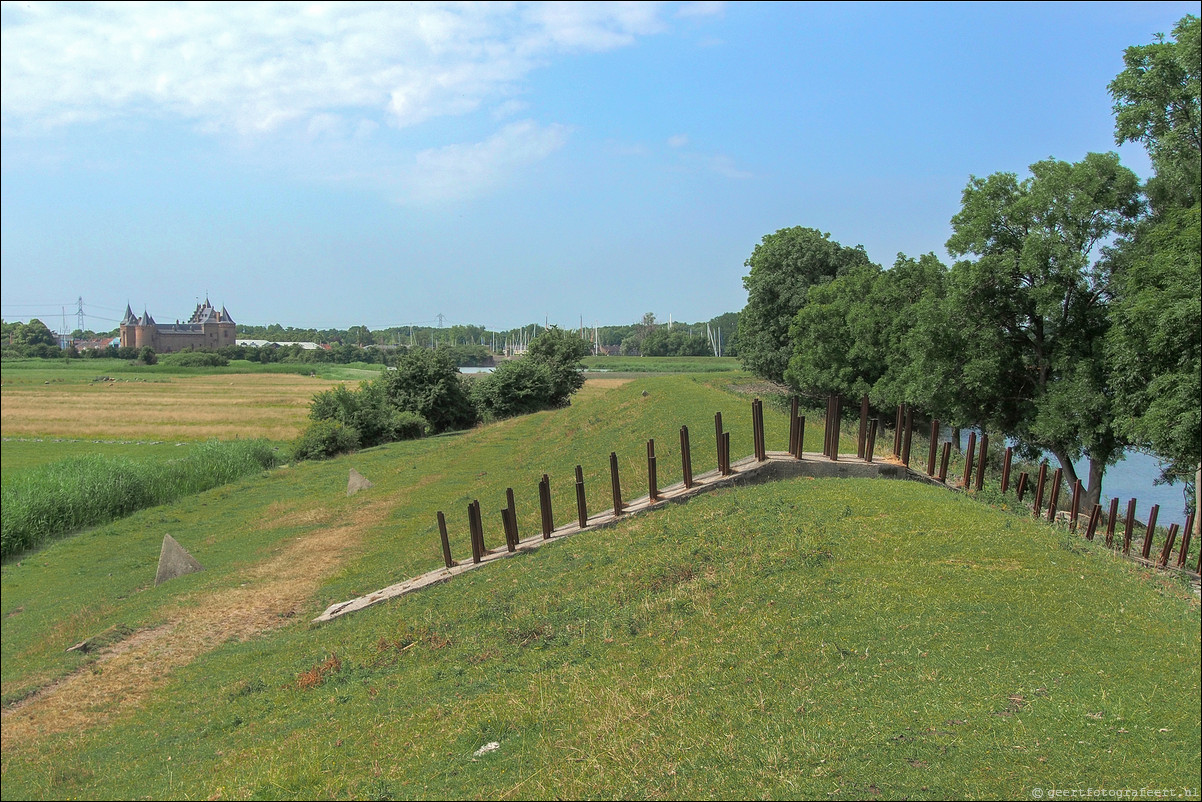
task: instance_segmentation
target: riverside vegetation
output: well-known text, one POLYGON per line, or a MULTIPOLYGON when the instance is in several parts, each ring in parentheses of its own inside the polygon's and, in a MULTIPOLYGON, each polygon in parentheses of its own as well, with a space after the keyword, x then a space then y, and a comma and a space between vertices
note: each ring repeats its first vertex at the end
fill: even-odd
MULTIPOLYGON (((557 524, 574 517, 571 470, 583 465, 592 510, 606 506, 609 451, 618 452, 626 491, 645 486, 644 440, 656 437, 661 486, 679 480, 678 427, 694 431, 694 466, 713 465, 712 415, 721 410, 737 455, 751 452, 746 373, 588 381, 570 406, 264 472, 60 539, 3 567, 3 798, 117 797, 234 798, 868 797, 937 798, 1027 796, 1033 787, 1198 787, 1201 625, 1198 602, 1186 584, 1114 559, 1097 545, 938 488, 908 482, 803 480, 721 491, 469 573, 449 583, 319 626, 307 622, 327 605, 440 565, 435 511, 448 511, 454 555, 469 553, 463 510, 474 497, 501 508, 506 486, 516 489, 521 531, 533 531, 539 519, 534 487, 550 473, 557 524), (161 534, 170 533, 201 560, 207 570, 152 587, 161 534), (376 487, 349 499, 343 491, 350 466, 372 479, 376 487), (63 650, 97 635, 93 651, 63 650)), ((765 410, 769 448, 784 448, 788 422, 771 404, 765 410)), ((816 451, 822 425, 810 416, 808 449, 816 451)), ((485 512, 488 543, 500 543, 499 525, 485 512)))

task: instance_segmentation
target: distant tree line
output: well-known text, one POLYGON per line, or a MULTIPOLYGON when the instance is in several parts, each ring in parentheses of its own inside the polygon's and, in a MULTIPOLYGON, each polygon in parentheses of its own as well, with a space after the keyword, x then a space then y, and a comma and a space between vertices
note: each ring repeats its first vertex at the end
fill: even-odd
POLYGON ((748 302, 739 320, 739 354, 746 368, 804 392, 866 396, 880 409, 907 402, 952 425, 981 427, 1011 437, 1028 458, 1047 452, 1055 455, 1070 482, 1076 481, 1073 460, 1088 459, 1087 501, 1097 502, 1105 470, 1129 447, 1153 453, 1166 463, 1162 481, 1184 480, 1195 494, 1202 467, 1202 270, 1200 263, 1199 19, 1191 14, 1178 21, 1171 38, 1125 50, 1125 68, 1109 86, 1116 116, 1115 141, 1144 143, 1156 173, 1144 184, 1111 153, 1091 153, 1074 163, 1051 159, 1032 164, 1026 177, 1004 172, 969 180, 946 247, 958 259, 949 268, 932 253, 913 258, 900 253, 889 270, 871 262, 862 247, 847 248, 814 229, 794 227, 765 236, 746 262, 748 302))

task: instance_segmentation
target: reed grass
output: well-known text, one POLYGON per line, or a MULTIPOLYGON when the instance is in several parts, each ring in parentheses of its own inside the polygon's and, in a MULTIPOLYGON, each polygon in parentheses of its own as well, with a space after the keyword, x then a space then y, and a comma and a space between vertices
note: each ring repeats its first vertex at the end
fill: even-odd
POLYGON ((32 470, 5 483, 2 493, 3 518, 0 527, 0 557, 6 560, 36 547, 53 538, 216 487, 276 465, 277 453, 266 440, 225 442, 212 441, 195 446, 186 456, 174 460, 147 462, 127 458, 96 455, 76 456, 32 470))

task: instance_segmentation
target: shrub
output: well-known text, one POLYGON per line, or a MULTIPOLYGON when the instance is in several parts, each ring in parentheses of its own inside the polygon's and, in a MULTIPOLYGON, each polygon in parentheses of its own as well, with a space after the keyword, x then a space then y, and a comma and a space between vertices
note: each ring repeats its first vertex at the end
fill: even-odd
POLYGON ((443 349, 431 350, 419 349, 400 357, 396 370, 390 371, 376 380, 381 391, 394 408, 419 415, 428 422, 433 433, 471 427, 477 419, 476 407, 472 404, 469 390, 451 355, 443 349))
POLYGON ((336 420, 316 420, 308 425, 304 432, 293 442, 293 456, 294 460, 319 459, 326 459, 342 453, 349 453, 359 448, 360 442, 359 431, 336 420))
POLYGON ((585 381, 583 373, 584 367, 581 359, 589 353, 590 345, 573 332, 566 331, 553 326, 532 341, 529 348, 527 358, 537 363, 542 363, 548 367, 553 386, 548 406, 563 406, 568 404, 570 396, 582 387, 585 381))
POLYGON ((229 360, 221 354, 214 352, 192 351, 181 352, 163 355, 159 360, 160 364, 182 367, 224 367, 229 364, 229 360))
POLYGON ((482 412, 497 418, 501 418, 530 413, 550 407, 556 390, 551 370, 547 365, 529 358, 502 362, 491 374, 478 378, 472 388, 472 398, 482 412))

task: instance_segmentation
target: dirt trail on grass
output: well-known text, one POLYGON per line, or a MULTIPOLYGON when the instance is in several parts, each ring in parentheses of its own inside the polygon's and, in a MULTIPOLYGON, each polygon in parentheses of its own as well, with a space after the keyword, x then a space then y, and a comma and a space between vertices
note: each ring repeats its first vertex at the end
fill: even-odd
MULTIPOLYGON (((125 710, 141 705, 151 692, 169 682, 171 670, 187 664, 231 639, 243 640, 286 624, 303 610, 326 577, 338 568, 347 549, 359 543, 364 532, 383 521, 393 504, 389 499, 369 501, 356 509, 352 520, 340 526, 318 529, 284 546, 279 553, 243 571, 240 586, 193 596, 167 613, 168 623, 153 629, 140 631, 100 653, 97 660, 3 712, 0 750, 6 753, 50 735, 87 729, 104 723, 125 710)), ((277 522, 263 521, 266 528, 277 522)))

